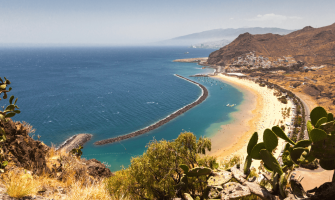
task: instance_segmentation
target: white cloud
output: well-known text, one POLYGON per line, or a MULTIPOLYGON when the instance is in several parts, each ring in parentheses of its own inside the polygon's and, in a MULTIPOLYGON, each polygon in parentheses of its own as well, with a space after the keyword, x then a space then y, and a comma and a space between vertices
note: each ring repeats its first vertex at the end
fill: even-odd
POLYGON ((233 20, 235 18, 230 18, 228 19, 233 20))
POLYGON ((268 21, 280 23, 287 20, 298 20, 303 18, 296 16, 291 16, 277 15, 273 13, 269 13, 271 14, 258 15, 254 18, 250 19, 247 20, 250 21, 255 21, 264 22, 268 21))

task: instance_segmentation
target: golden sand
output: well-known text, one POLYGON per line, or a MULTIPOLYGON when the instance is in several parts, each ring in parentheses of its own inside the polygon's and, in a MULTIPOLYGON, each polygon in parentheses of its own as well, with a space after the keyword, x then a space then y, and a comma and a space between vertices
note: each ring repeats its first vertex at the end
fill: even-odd
MULTIPOLYGON (((222 125, 220 130, 211 138, 212 142, 212 150, 209 154, 217 157, 220 160, 230 156, 237 155, 245 157, 247 153, 247 145, 250 138, 254 132, 258 132, 259 142, 263 141, 263 133, 266 128, 271 128, 276 125, 284 125, 287 121, 291 123, 292 115, 292 110, 290 113, 290 117, 284 119, 282 113, 282 109, 288 108, 293 106, 292 102, 288 100, 288 104, 283 104, 276 99, 278 98, 272 94, 276 91, 275 90, 260 86, 252 81, 235 77, 231 77, 223 75, 219 75, 215 77, 239 89, 244 95, 244 102, 238 107, 238 111, 232 114, 234 121, 231 123, 226 125, 222 125)), ((278 149, 274 155, 278 157, 284 144, 284 141, 280 139, 279 142, 278 149)), ((259 161, 254 161, 252 165, 257 168, 259 161)), ((285 132, 288 133, 290 127, 286 126, 285 132)))

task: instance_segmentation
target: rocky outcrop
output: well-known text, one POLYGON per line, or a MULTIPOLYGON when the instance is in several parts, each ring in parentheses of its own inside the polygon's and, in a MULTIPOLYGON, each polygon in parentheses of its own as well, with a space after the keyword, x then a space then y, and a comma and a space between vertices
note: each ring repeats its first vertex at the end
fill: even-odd
POLYGON ((6 134, 6 139, 3 143, 2 146, 4 152, 5 160, 14 162, 16 166, 21 167, 32 170, 33 172, 38 174, 43 171, 47 172, 50 171, 46 165, 46 155, 49 149, 49 147, 39 141, 34 140, 28 135, 28 131, 22 124, 18 122, 14 122, 10 119, 8 119, 7 122, 0 121, 0 125, 4 130, 6 134))
POLYGON ((99 161, 95 159, 91 159, 85 162, 88 170, 89 175, 90 175, 97 178, 107 178, 113 175, 113 173, 103 164, 99 161))

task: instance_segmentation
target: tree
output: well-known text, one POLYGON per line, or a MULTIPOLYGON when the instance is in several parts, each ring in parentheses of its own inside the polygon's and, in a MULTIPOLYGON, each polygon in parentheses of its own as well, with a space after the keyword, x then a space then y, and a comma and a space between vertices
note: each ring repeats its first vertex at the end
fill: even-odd
POLYGON ((182 163, 190 168, 201 166, 213 168, 217 167, 216 165, 215 158, 206 156, 200 157, 200 154, 205 154, 206 152, 211 150, 211 143, 209 139, 200 137, 198 141, 192 132, 182 132, 176 140, 172 141, 160 140, 162 141, 152 140, 147 146, 147 150, 143 155, 132 158, 130 166, 126 169, 116 172, 115 176, 112 176, 108 181, 109 192, 115 196, 120 197, 127 194, 132 199, 170 199, 174 197, 182 197, 182 193, 188 192, 192 195, 203 192, 207 186, 206 181, 206 177, 196 177, 188 179, 188 188, 180 187, 184 171, 179 167, 182 163))

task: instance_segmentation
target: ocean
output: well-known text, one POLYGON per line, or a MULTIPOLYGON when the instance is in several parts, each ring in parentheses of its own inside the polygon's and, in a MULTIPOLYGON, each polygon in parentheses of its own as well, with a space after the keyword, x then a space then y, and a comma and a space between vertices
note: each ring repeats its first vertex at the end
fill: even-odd
MULTIPOLYGON (((9 94, 19 98, 17 104, 20 108, 21 113, 12 118, 16 121, 25 121, 31 124, 36 130, 34 140, 40 134, 42 141, 48 145, 59 145, 72 136, 79 133, 86 133, 93 134, 92 140, 85 144, 82 157, 89 159, 94 158, 106 164, 113 171, 120 170, 122 166, 127 167, 132 157, 140 155, 146 150, 146 145, 152 140, 174 140, 182 131, 192 131, 197 137, 202 136, 211 137, 220 129, 220 125, 230 123, 232 119, 229 114, 236 111, 237 107, 227 107, 226 104, 241 104, 243 100, 243 94, 236 88, 213 79, 201 79, 188 76, 196 74, 212 73, 214 69, 204 69, 195 63, 177 63, 172 61, 176 59, 202 57, 206 57, 214 50, 210 49, 194 49, 183 47, 31 47, 17 48, 0 48, 0 77, 6 76, 13 84, 9 85, 14 89, 9 94), (129 133, 141 129, 154 123, 195 100, 201 95, 201 89, 196 85, 173 75, 178 74, 204 85, 209 90, 209 96, 204 102, 157 129, 140 136, 112 144, 97 146, 92 143, 97 141, 129 133)), ((7 100, 1 100, 1 106, 8 104, 7 100)))

